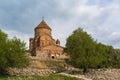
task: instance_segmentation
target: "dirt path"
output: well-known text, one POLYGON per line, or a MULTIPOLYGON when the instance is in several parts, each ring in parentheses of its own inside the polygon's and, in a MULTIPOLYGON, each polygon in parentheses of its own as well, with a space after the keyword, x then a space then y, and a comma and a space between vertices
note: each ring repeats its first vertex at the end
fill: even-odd
POLYGON ((73 77, 79 78, 83 80, 120 80, 120 69, 96 69, 98 70, 94 69, 92 70, 88 73, 84 74, 86 75, 81 74, 77 73, 79 74, 69 74, 69 72, 65 71, 66 72, 61 72, 60 74, 68 76, 73 77))
POLYGON ((58 73, 60 74, 71 77, 74 77, 79 78, 83 80, 91 80, 93 79, 89 79, 84 76, 85 75, 72 75, 64 72, 60 72, 62 73, 58 73))

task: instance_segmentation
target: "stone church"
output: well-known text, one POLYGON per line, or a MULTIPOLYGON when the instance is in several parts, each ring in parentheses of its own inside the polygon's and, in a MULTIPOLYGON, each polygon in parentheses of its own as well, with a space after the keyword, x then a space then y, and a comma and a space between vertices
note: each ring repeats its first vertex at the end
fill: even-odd
POLYGON ((29 41, 29 49, 31 56, 39 56, 39 57, 48 59, 48 58, 50 59, 54 59, 58 58, 63 57, 64 53, 64 49, 61 45, 60 47, 60 42, 57 38, 57 40, 53 39, 51 34, 52 30, 43 19, 38 26, 34 29, 34 38, 30 38, 29 41))

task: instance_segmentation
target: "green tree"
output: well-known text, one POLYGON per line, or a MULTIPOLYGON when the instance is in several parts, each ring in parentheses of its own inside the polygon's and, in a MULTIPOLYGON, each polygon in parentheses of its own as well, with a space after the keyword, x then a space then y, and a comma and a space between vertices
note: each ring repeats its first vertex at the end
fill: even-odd
POLYGON ((29 60, 27 56, 26 55, 25 51, 26 51, 25 43, 19 39, 18 39, 14 37, 13 39, 9 39, 7 38, 7 34, 6 34, 0 30, 0 73, 6 70, 6 68, 11 67, 24 67, 28 65, 29 64, 29 60))
POLYGON ((76 67, 80 67, 84 69, 84 72, 86 72, 87 68, 90 67, 94 67, 95 59, 97 57, 93 57, 96 56, 94 49, 95 51, 95 43, 97 42, 93 41, 93 40, 91 36, 87 34, 88 33, 84 31, 80 28, 78 28, 78 29, 74 31, 72 35, 71 35, 67 38, 67 42, 66 44, 67 50, 71 58, 71 63, 76 67), (93 62, 94 60, 94 64, 93 62))
POLYGON ((0 30, 0 72, 3 72, 5 70, 3 69, 7 67, 7 59, 5 55, 6 53, 5 54, 6 48, 6 44, 7 38, 7 34, 6 34, 0 30))
POLYGON ((28 59, 25 53, 26 51, 26 47, 25 46, 26 44, 22 41, 21 40, 16 38, 15 36, 14 38, 8 41, 8 45, 7 49, 8 47, 7 51, 6 56, 10 67, 23 67, 27 65, 28 63, 29 65, 28 59))
POLYGON ((66 48, 67 46, 67 52, 70 56, 71 62, 72 65, 79 68, 83 68, 83 72, 86 72, 88 68, 98 68, 109 67, 110 65, 111 64, 109 62, 113 63, 111 62, 113 61, 109 61, 112 60, 112 58, 110 56, 111 51, 112 53, 113 48, 109 46, 107 46, 101 43, 98 43, 95 41, 94 40, 87 32, 83 31, 83 29, 79 28, 77 30, 73 31, 73 32, 67 39, 66 48))
POLYGON ((117 53, 116 55, 116 59, 114 61, 114 65, 115 63, 114 67, 116 68, 120 68, 120 53, 117 53))
POLYGON ((99 59, 98 57, 99 61, 98 59, 99 63, 97 66, 97 68, 101 68, 105 67, 106 68, 110 66, 109 64, 111 63, 108 63, 108 60, 109 56, 107 51, 110 50, 107 48, 109 47, 101 43, 97 43, 96 46, 96 50, 95 51, 98 55, 99 59))

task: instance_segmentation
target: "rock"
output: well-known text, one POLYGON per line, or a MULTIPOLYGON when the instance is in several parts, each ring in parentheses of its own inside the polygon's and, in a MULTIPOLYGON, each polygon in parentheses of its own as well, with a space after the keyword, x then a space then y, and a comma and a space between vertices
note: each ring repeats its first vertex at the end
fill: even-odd
POLYGON ((96 70, 92 70, 88 73, 85 75, 85 76, 94 80, 120 80, 120 69, 100 69, 96 70))
POLYGON ((52 73, 55 73, 57 71, 50 69, 41 69, 28 67, 23 69, 13 68, 9 68, 8 70, 8 74, 13 75, 48 75, 52 73))

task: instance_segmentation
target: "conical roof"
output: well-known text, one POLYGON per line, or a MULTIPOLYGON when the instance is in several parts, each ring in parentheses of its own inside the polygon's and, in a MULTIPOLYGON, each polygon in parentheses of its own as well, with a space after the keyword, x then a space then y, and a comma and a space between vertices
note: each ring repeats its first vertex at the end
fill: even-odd
POLYGON ((51 29, 43 19, 40 23, 35 29, 39 29, 42 28, 51 30, 51 29))
POLYGON ((56 43, 56 44, 60 44, 60 42, 57 38, 56 43))

